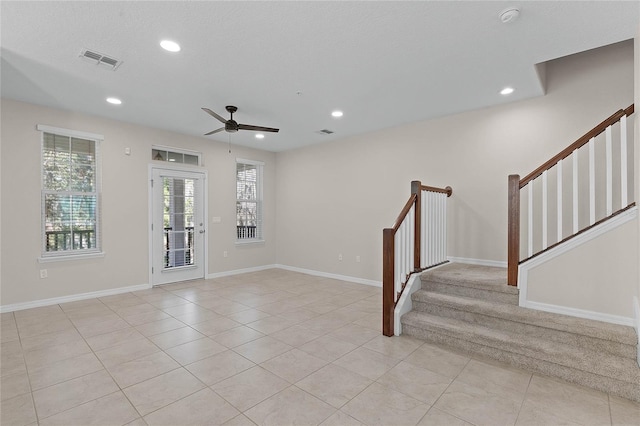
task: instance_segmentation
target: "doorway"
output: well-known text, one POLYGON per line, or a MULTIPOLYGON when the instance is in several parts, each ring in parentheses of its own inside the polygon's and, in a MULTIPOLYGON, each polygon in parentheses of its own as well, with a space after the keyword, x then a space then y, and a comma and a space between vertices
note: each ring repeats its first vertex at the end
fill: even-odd
POLYGON ((151 284, 156 285, 203 278, 206 272, 206 216, 205 212, 206 172, 177 168, 151 167, 150 206, 151 228, 151 284))

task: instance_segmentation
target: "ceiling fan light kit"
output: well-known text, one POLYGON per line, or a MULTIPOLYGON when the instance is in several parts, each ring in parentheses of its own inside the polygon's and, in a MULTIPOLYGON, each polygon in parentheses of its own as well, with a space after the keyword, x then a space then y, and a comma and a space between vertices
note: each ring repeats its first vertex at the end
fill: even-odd
POLYGON ((205 136, 214 134, 223 131, 223 130, 229 133, 234 133, 240 130, 246 130, 264 132, 271 132, 275 133, 279 132, 279 129, 238 123, 233 119, 233 114, 237 111, 237 107, 229 105, 225 108, 230 114, 230 119, 226 120, 215 112, 208 108, 203 108, 201 109, 225 125, 225 126, 205 134, 205 136))
POLYGON ((513 7, 505 9, 499 13, 499 17, 502 23, 506 24, 507 23, 515 21, 519 16, 521 11, 517 8, 513 7))

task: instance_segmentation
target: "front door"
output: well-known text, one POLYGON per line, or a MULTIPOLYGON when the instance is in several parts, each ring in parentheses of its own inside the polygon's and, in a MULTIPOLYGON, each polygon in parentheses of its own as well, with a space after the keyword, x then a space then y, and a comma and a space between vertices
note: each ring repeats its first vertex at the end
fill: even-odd
POLYGON ((151 185, 152 247, 152 285, 204 278, 205 272, 205 228, 206 220, 204 213, 204 186, 206 181, 204 173, 175 169, 153 168, 151 185))

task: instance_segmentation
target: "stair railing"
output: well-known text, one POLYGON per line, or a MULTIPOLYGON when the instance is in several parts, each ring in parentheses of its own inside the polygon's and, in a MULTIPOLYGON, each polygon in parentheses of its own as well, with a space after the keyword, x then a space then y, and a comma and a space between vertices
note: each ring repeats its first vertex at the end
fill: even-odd
POLYGON ((411 275, 447 262, 446 244, 447 240, 446 223, 446 199, 452 195, 452 187, 439 188, 422 185, 420 181, 412 181, 411 186, 411 195, 396 220, 392 228, 383 229, 383 335, 388 336, 394 335, 394 309, 411 275))
POLYGON ((628 147, 633 145, 628 129, 633 129, 628 123, 628 117, 634 113, 634 105, 621 109, 596 126, 562 151, 521 179, 519 175, 509 175, 508 183, 508 285, 517 286, 519 265, 555 247, 634 206, 635 202, 629 199, 629 182, 633 182, 633 166, 629 167, 628 147), (526 257, 520 259, 521 237, 526 245, 526 257), (521 222, 526 225, 526 235, 521 234, 521 222), (565 191, 571 193, 570 199, 564 199, 565 191), (521 203, 527 206, 521 213, 521 203), (526 189, 526 198, 522 193, 526 189))

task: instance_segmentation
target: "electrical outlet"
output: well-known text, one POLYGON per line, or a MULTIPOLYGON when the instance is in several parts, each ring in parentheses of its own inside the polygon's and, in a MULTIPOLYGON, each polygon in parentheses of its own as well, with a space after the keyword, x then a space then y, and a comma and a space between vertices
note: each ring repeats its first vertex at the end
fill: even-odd
POLYGON ((228 252, 226 251, 223 252, 223 257, 226 258, 228 257, 228 252))
POLYGON ((356 256, 356 261, 358 264, 361 260, 360 256, 356 256))
POLYGON ((43 279, 48 277, 48 273, 47 269, 41 269, 40 272, 40 278, 43 279))
POLYGON ((338 256, 338 260, 341 261, 343 260, 343 255, 340 253, 338 256))

